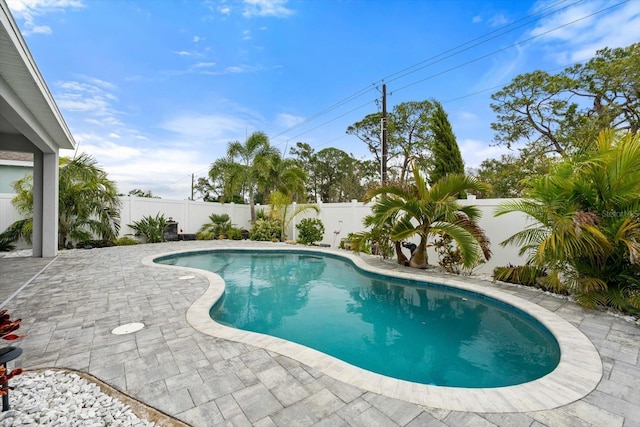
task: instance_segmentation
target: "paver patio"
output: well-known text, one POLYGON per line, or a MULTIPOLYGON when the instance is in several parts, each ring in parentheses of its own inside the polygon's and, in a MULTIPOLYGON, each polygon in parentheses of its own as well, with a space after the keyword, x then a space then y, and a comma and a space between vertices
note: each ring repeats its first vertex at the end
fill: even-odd
POLYGON ((27 368, 58 367, 85 371, 143 402, 194 426, 431 426, 640 426, 640 326, 623 318, 581 308, 572 302, 531 289, 482 281, 482 286, 497 288, 552 311, 575 326, 591 340, 599 352, 603 363, 603 377, 595 390, 576 402, 554 409, 522 413, 478 413, 447 410, 418 405, 376 394, 339 381, 295 360, 261 348, 205 335, 188 325, 186 312, 210 285, 203 274, 186 278, 183 271, 144 265, 142 261, 146 256, 180 250, 215 248, 233 245, 260 247, 256 242, 196 241, 85 250, 63 251, 56 259, 0 258, 0 297, 14 296, 5 306, 15 318, 24 318, 20 332, 28 334, 19 344, 24 351, 17 364, 27 368), (143 322, 146 328, 132 334, 114 336, 111 332, 115 327, 132 322, 143 322))

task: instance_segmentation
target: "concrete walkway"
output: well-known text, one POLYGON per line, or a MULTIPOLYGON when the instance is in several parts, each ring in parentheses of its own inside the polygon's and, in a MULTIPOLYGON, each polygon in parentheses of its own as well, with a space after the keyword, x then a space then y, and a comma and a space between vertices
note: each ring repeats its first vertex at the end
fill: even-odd
MULTIPOLYGON (((90 373, 123 392, 193 426, 436 426, 640 426, 640 327, 635 323, 603 313, 583 310, 573 303, 530 289, 481 281, 482 286, 500 289, 552 311, 580 329, 598 349, 603 363, 603 377, 595 390, 582 399, 556 409, 522 413, 474 413, 431 408, 375 394, 334 379, 293 359, 253 346, 209 336, 195 330, 186 320, 187 309, 208 289, 209 283, 204 275, 185 276, 183 271, 144 265, 142 261, 146 256, 181 250, 213 248, 230 242, 179 242, 63 252, 54 260, 0 258, 0 296, 15 296, 4 305, 14 318, 23 317, 21 332, 29 335, 18 343, 25 351, 16 365, 28 368, 51 367, 70 368, 90 373), (113 328, 131 322, 143 322, 147 327, 133 334, 113 335, 113 328)), ((242 247, 259 244, 239 241, 242 247)))

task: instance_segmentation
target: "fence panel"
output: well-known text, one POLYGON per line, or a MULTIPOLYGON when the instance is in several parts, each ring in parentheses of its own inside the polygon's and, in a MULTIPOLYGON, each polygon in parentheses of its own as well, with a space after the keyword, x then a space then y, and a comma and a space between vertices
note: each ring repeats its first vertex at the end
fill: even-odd
MULTIPOLYGON (((154 216, 159 213, 178 222, 178 229, 184 233, 195 234, 202 225, 208 222, 211 214, 228 214, 234 226, 250 229, 250 209, 248 205, 211 203, 185 200, 175 200, 144 198, 126 196, 120 198, 122 202, 120 236, 134 232, 128 225, 146 216, 154 216)), ((492 259, 476 271, 489 274, 495 266, 523 264, 525 260, 519 256, 517 247, 502 247, 498 244, 530 224, 522 213, 513 213, 497 218, 492 215, 495 209, 504 199, 480 199, 476 200, 460 200, 460 204, 474 204, 483 212, 479 224, 485 231, 491 242, 492 259)), ((362 220, 370 211, 370 205, 355 201, 345 203, 319 203, 320 210, 318 214, 312 211, 299 215, 292 220, 286 231, 288 240, 296 240, 297 234, 296 226, 304 217, 319 218, 325 227, 325 234, 321 243, 335 248, 348 233, 363 231, 362 220)), ((0 194, 0 231, 4 230, 21 217, 10 202, 14 194, 0 194)), ((437 264, 437 257, 434 251, 429 249, 429 259, 431 264, 437 264)), ((258 205, 256 209, 264 208, 258 205)))

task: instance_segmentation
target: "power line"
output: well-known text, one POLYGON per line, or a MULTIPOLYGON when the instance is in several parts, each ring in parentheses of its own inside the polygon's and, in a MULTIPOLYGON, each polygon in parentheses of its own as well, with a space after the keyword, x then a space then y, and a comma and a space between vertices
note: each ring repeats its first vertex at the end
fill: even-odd
MULTIPOLYGON (((376 83, 382 83, 395 76, 401 73, 403 74, 388 81, 394 81, 432 65, 443 60, 459 54, 477 46, 507 34, 542 18, 547 17, 560 12, 584 0, 578 0, 568 5, 539 16, 542 13, 568 1, 569 0, 562 0, 538 11, 497 29, 489 32, 448 50, 391 74, 384 78, 380 79, 374 83, 363 88, 353 94, 317 113, 271 137, 274 139, 286 134, 292 130, 300 127, 366 94, 376 86, 376 83), (484 39, 488 36, 506 29, 513 27, 509 30, 469 46, 468 45, 476 41, 484 39), (513 25, 523 21, 528 21, 520 25, 514 27, 513 25), (432 60, 443 57, 437 61, 432 60), (467 46, 464 50, 460 48, 467 46)), ((287 142, 292 139, 298 136, 288 138, 287 142)), ((317 126, 312 129, 313 131, 319 127, 317 126)), ((328 121, 325 124, 332 122, 328 121)))
MULTIPOLYGON (((455 66, 413 82, 394 90, 391 94, 407 88, 416 85, 425 81, 452 71, 496 54, 506 50, 528 42, 562 28, 575 24, 575 23, 599 14, 628 2, 630 0, 625 0, 610 6, 602 9, 554 28, 521 41, 510 45, 455 66)), ((288 139, 287 144, 291 140, 299 137, 337 120, 349 114, 370 104, 370 101, 322 123, 312 128, 298 134, 288 139)), ((333 106, 313 116, 314 119, 336 108, 347 103, 363 94, 361 90, 350 97, 346 98, 333 106)), ((580 2, 581 0, 554 12, 553 13, 563 10, 580 2)), ((481 93, 496 88, 496 87, 480 90, 476 93, 481 93)), ((288 130, 277 135, 280 136, 289 131, 288 130)), ((466 95, 455 99, 460 99, 470 95, 466 95)), ((373 102, 377 102, 380 98, 376 98, 373 102)), ((398 80, 403 75, 393 80, 398 80)), ((550 13, 544 16, 552 15, 550 13)), ((406 73, 407 75, 412 73, 406 73)))
POLYGON ((503 36, 516 30, 526 26, 541 19, 560 12, 583 1, 584 0, 580 0, 541 16, 534 16, 537 14, 547 10, 568 0, 563 0, 539 11, 535 14, 529 15, 519 20, 473 39, 458 46, 447 50, 441 53, 390 75, 384 78, 387 83, 392 82, 449 58, 503 36), (483 40, 486 36, 496 33, 513 26, 514 27, 487 39, 483 40), (512 26, 516 23, 535 17, 520 25, 512 26), (390 78, 400 74, 399 76, 392 79, 390 78), (477 43, 470 44, 479 40, 482 40, 477 43))
POLYGON ((605 8, 598 11, 582 17, 569 22, 526 39, 504 47, 473 59, 449 68, 414 82, 406 85, 394 90, 394 93, 425 81, 478 61, 506 50, 526 43, 530 41, 548 34, 559 29, 572 25, 578 22, 591 17, 628 2, 630 0, 623 0, 623 1, 614 5, 605 8))

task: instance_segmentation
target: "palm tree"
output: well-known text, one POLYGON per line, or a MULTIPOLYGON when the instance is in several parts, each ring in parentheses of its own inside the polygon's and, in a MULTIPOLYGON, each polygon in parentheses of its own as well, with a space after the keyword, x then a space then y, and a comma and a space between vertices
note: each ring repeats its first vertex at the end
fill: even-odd
POLYGON ((287 238, 286 231, 289 226, 295 217, 303 213, 311 211, 318 213, 320 212, 320 208, 315 204, 301 204, 297 205, 293 209, 293 200, 291 195, 280 191, 275 191, 270 194, 271 214, 272 218, 279 221, 281 229, 280 240, 284 242, 287 238))
POLYGON ((267 175, 263 176, 261 180, 261 185, 266 193, 271 193, 276 191, 290 196, 291 201, 300 202, 306 201, 306 189, 307 173, 300 167, 295 159, 283 158, 279 153, 272 156, 270 160, 271 167, 267 175))
POLYGON ((218 214, 213 213, 209 217, 210 222, 203 224, 197 233, 202 233, 212 237, 213 238, 218 238, 221 236, 226 236, 229 231, 232 227, 231 219, 228 214, 218 214))
POLYGON ((532 225, 507 239, 501 245, 515 244, 521 247, 520 253, 529 255, 528 264, 547 270, 546 285, 557 290, 567 289, 576 293, 577 301, 589 307, 602 304, 628 310, 640 307, 640 134, 619 135, 609 130, 601 132, 595 144, 588 144, 586 149, 552 168, 547 176, 532 181, 527 199, 504 202, 496 211, 496 216, 514 212, 523 212, 535 221, 532 225))
MULTIPOLYGON (((106 172, 100 168, 94 158, 86 154, 82 154, 74 159, 64 157, 60 158, 59 182, 59 210, 58 241, 59 247, 65 247, 73 241, 77 242, 92 240, 96 235, 99 239, 112 240, 117 237, 120 225, 119 220, 120 201, 118 197, 115 183, 108 179, 106 172)), ((17 194, 12 203, 26 219, 11 226, 14 236, 25 236, 27 240, 31 238, 33 218, 33 184, 31 174, 14 183, 14 188, 17 194)))
POLYGON ((398 250, 400 241, 410 238, 416 234, 420 236, 420 242, 409 260, 409 266, 425 269, 428 263, 426 250, 429 239, 437 235, 447 235, 454 241, 460 250, 464 267, 471 267, 484 258, 488 260, 491 256, 488 239, 476 222, 480 215, 479 209, 473 206, 461 206, 458 201, 458 195, 467 191, 479 191, 484 187, 472 177, 456 174, 445 176, 429 187, 417 167, 412 167, 414 183, 402 186, 392 185, 382 186, 368 191, 365 198, 367 202, 378 197, 372 208, 371 220, 372 224, 382 225, 390 219, 394 220, 390 232, 390 239, 396 243, 396 250, 398 250))
POLYGON ((276 155, 280 154, 276 148, 271 146, 267 136, 264 132, 253 132, 246 141, 244 145, 237 141, 228 142, 227 154, 229 158, 234 159, 238 158, 243 168, 239 178, 246 186, 248 193, 251 216, 251 220, 256 221, 255 212, 254 199, 257 183, 261 176, 265 176, 270 170, 271 165, 270 156, 276 155))

